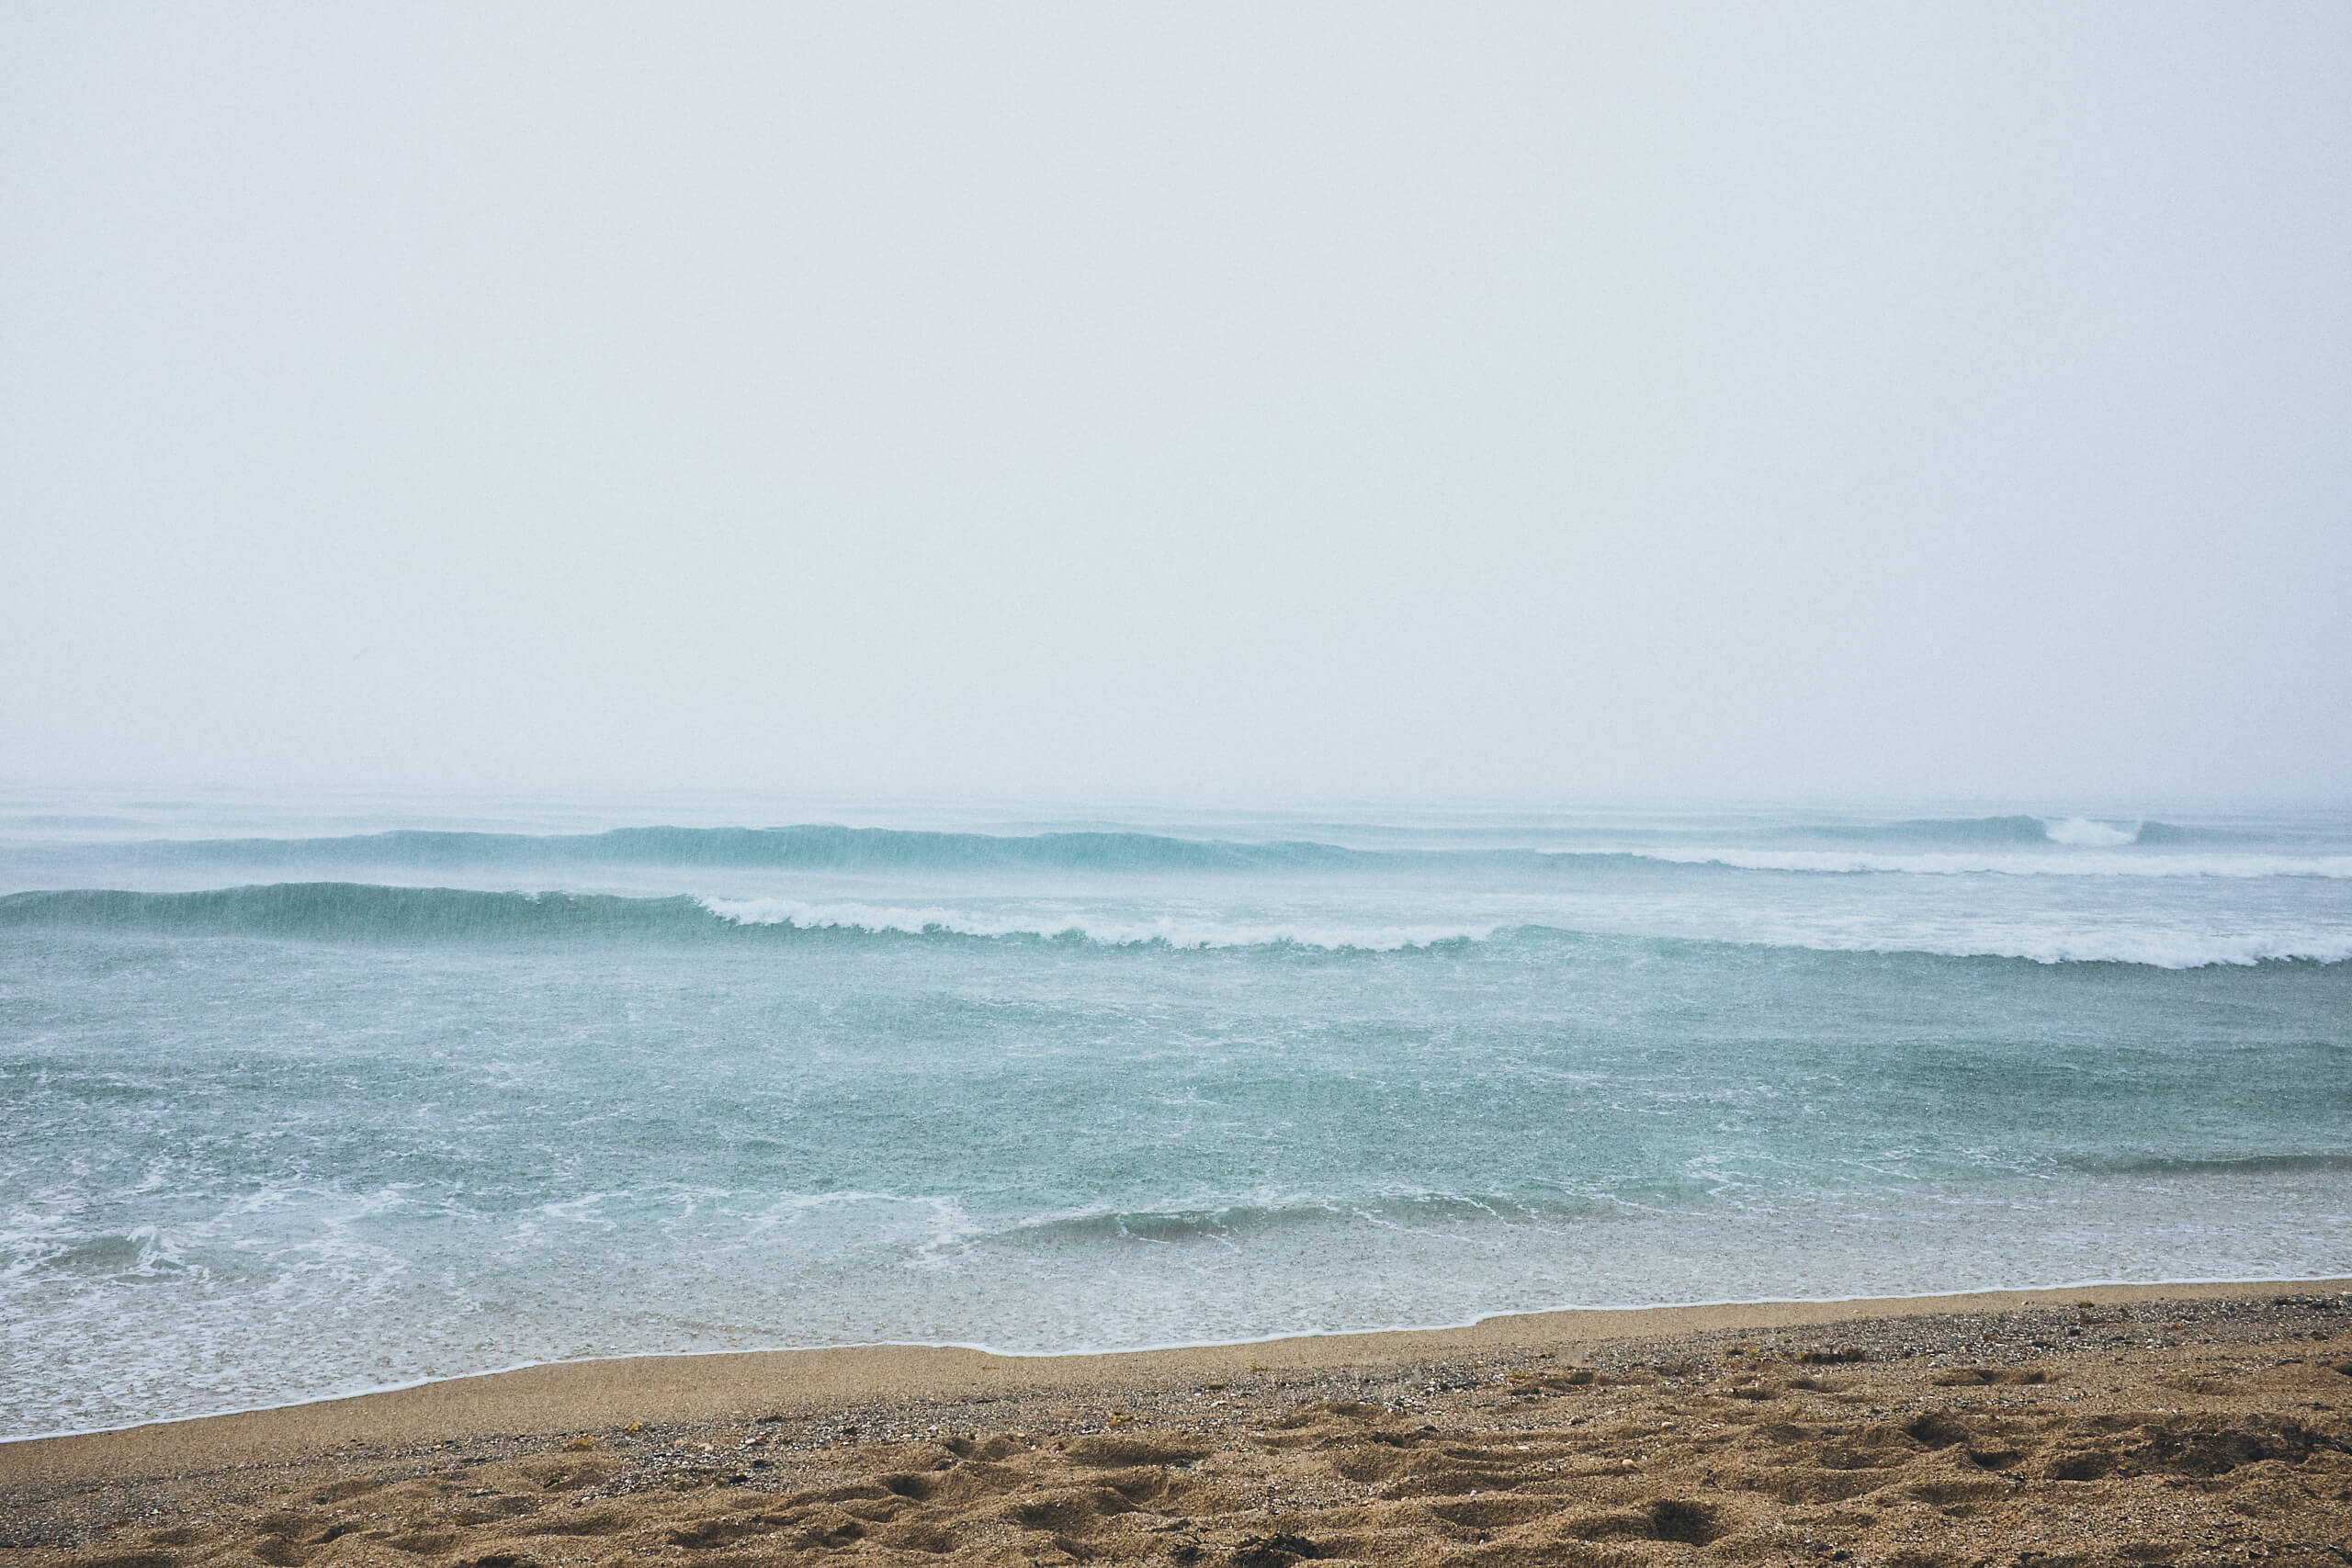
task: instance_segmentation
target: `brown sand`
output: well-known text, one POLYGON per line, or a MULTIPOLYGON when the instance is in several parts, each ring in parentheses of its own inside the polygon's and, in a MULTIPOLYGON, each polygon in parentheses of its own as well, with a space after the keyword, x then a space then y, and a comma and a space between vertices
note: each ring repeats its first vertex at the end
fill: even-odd
POLYGON ((1794 1562, 1898 1567, 2124 1563, 2352 1564, 2352 1280, 2274 1286, 2122 1288, 1917 1300, 1526 1315, 1453 1331, 1299 1339, 1244 1348, 1099 1357, 1012 1359, 954 1350, 889 1349, 651 1359, 529 1370, 345 1401, 0 1448, 0 1567, 556 1568, 650 1557, 692 1568, 808 1563, 1010 1564, 1103 1561, 1264 1568, 1295 1562, 1472 1565, 1794 1562))

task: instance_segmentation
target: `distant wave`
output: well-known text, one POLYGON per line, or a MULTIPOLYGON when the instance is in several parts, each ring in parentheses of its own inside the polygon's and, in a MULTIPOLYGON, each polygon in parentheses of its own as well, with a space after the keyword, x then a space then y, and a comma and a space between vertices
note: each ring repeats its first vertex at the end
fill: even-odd
POLYGON ((2007 929, 1930 936, 1788 929, 1721 937, 1589 932, 1537 924, 1407 923, 1321 926, 1198 916, 1137 919, 1081 910, 1060 915, 981 915, 944 907, 486 891, 341 883, 297 883, 181 893, 90 890, 28 892, 0 897, 0 930, 64 929, 256 936, 334 942, 494 942, 589 938, 684 941, 1061 942, 1125 949, 1306 951, 1368 954, 1466 948, 1495 942, 1597 942, 1780 949, 1944 960, 2020 959, 2042 964, 2111 963, 2177 969, 2291 961, 2332 964, 2352 959, 2352 931, 2338 930, 2222 933, 2115 929, 2043 931, 2007 929))
POLYGON ((629 828, 598 833, 539 835, 412 830, 325 838, 158 840, 32 852, 30 859, 100 859, 115 863, 266 868, 342 865, 390 868, 574 864, 756 867, 834 871, 1030 869, 1126 872, 1263 871, 1272 869, 1345 869, 1393 861, 1398 854, 1304 841, 1254 843, 1112 831, 1002 835, 805 825, 775 828, 629 828))
POLYGON ((293 883, 179 893, 86 890, 28 892, 0 897, 0 928, 50 927, 355 940, 470 940, 594 935, 692 935, 697 929, 715 933, 721 923, 691 897, 648 898, 558 893, 538 894, 342 883, 293 883))
POLYGON ((2150 819, 2114 819, 2015 814, 1984 818, 1910 819, 1881 824, 1815 826, 1802 829, 1803 836, 1849 841, 1902 841, 1959 845, 2050 844, 2083 848, 2246 842, 2259 837, 2238 829, 2180 826, 2150 819))
POLYGON ((2139 824, 2134 839, 2136 844, 2151 846, 2240 843, 2259 840, 2259 835, 2238 829, 2182 826, 2150 820, 2139 824))
MULTIPOLYGON (((1835 874, 1999 875, 2047 877, 2221 878, 2241 879, 2283 877, 2352 878, 2352 854, 2297 855, 2250 853, 2185 853, 2137 856, 2055 852, 2006 854, 1954 852, 1884 852, 1693 847, 1615 852, 1618 855, 1678 864, 1718 866, 1735 870, 1835 874)), ((1584 852, 1564 851, 1562 859, 1584 852)))
POLYGON ((22 886, 29 871, 52 886, 98 868, 187 874, 216 871, 296 877, 306 872, 449 874, 595 867, 731 868, 853 874, 1122 874, 1424 873, 1433 868, 1496 874, 1535 873, 1600 874, 1668 864, 1784 873, 2138 876, 2352 877, 2352 852, 2262 852, 2255 837, 2162 824, 2015 816, 1843 827, 1804 827, 1710 838, 1496 848, 1361 849, 1306 840, 1252 842, 1123 830, 1003 835, 808 825, 773 828, 629 828, 592 834, 539 835, 411 830, 324 838, 217 840, 7 846, 5 862, 22 886), (2208 852, 2177 852, 2181 846, 2217 845, 2208 852))
POLYGON ((1889 823, 1815 826, 1802 830, 1804 836, 1836 840, 1899 840, 1972 844, 2042 842, 2048 839, 2047 823, 2042 818, 2027 814, 1969 818, 1902 820, 1889 823))
POLYGON ((1105 920, 1098 915, 1073 914, 1067 919, 1001 919, 936 908, 571 894, 501 892, 343 883, 299 883, 178 893, 102 890, 40 891, 0 896, 0 929, 51 927, 370 941, 484 941, 601 936, 714 940, 756 936, 825 940, 916 939, 1069 941, 1105 946, 1216 947, 1297 947, 1377 952, 1484 939, 1496 926, 1428 925, 1335 929, 1177 919, 1105 920))

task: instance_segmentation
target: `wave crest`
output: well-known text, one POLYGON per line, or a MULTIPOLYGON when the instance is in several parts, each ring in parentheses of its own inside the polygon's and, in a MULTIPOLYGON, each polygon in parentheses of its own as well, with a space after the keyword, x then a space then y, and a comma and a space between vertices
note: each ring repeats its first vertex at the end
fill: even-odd
POLYGON ((817 825, 766 828, 624 828, 594 834, 521 834, 438 830, 404 830, 327 838, 163 840, 101 846, 96 852, 116 863, 170 865, 424 867, 573 864, 739 867, 820 871, 1028 870, 1130 873, 1346 869, 1392 861, 1395 855, 1305 840, 1256 843, 1124 831, 1068 831, 1018 836, 817 825))
POLYGON ((1467 953, 1491 944, 1611 944, 1657 949, 1739 948, 1944 961, 2020 960, 2044 964, 2109 963, 2173 969, 2287 963, 2338 964, 2352 960, 2352 931, 2335 928, 2211 931, 2153 929, 2011 927, 1955 933, 1891 931, 1870 935, 1794 923, 1736 933, 1588 931, 1532 920, 1339 925, 1203 915, 1139 918, 1099 910, 990 914, 951 908, 702 897, 512 892, 307 882, 170 894, 101 890, 42 891, 0 896, 0 930, 63 929, 368 942, 581 940, 833 942, 1071 942, 1109 949, 1328 953, 1368 957, 1408 953, 1467 953))
POLYGON ((1717 866, 1731 870, 1840 874, 1873 873, 1942 876, 1982 875, 2047 877, 2265 879, 2292 877, 2352 879, 2352 855, 2292 855, 2242 853, 2173 854, 2146 856, 2043 853, 1895 852, 1856 851, 1698 848, 1684 850, 1658 848, 1632 852, 1632 857, 1679 864, 1717 866))
POLYGON ((1485 941, 1500 929, 1496 923, 1329 927, 1290 922, 1237 922, 1170 916, 1126 919, 1082 910, 1061 915, 981 916, 944 907, 809 902, 772 897, 734 899, 710 897, 699 901, 717 917, 745 927, 779 926, 796 930, 1082 941, 1103 946, 1160 946, 1183 949, 1292 946, 1333 951, 1385 952, 1485 941))
POLYGON ((209 840, 7 847, 15 866, 52 871, 91 864, 151 871, 220 869, 291 876, 341 872, 522 874, 579 867, 744 870, 852 874, 1156 875, 1426 873, 1435 867, 1480 873, 1577 872, 1599 874, 1640 865, 1698 864, 1781 871, 1995 872, 2047 875, 2352 875, 2342 839, 2259 835, 2155 822, 2015 816, 1686 833, 1578 834, 1573 842, 1532 828, 1523 846, 1360 848, 1301 839, 1261 842, 1137 831, 1064 831, 1013 835, 809 825, 767 828, 628 828, 591 834, 531 835, 416 829, 328 838, 209 840), (2211 845, 2216 852, 2166 852, 2211 845))

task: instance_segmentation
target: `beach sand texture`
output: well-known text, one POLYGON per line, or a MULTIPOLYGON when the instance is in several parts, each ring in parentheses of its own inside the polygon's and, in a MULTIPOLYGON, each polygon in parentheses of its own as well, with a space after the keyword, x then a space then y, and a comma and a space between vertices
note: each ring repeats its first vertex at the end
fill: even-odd
POLYGON ((926 1348, 637 1359, 544 1368, 283 1410, 0 1447, 1 1562, 30 1568, 542 1568, 650 1559, 703 1568, 759 1564, 1163 1562, 1264 1568, 1295 1562, 1480 1565, 1796 1562, 1920 1568, 1984 1564, 2352 1562, 2352 1280, 2280 1286, 2117 1288, 1884 1302, 1555 1314, 1496 1319, 1472 1328, 1115 1356, 1018 1359, 926 1348))

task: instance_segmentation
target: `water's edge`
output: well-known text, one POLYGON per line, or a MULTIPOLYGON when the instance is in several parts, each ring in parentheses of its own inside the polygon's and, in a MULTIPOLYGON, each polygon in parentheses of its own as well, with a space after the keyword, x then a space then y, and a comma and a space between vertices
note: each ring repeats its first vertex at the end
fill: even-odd
POLYGON ((608 1368, 775 1358, 824 1358, 867 1352, 960 1352, 1003 1362, 1067 1369, 1108 1360, 1285 1347, 1311 1351, 1285 1360, 1315 1365, 1317 1351, 1346 1342, 1477 1333, 1513 1340, 1552 1320, 1605 1321, 1606 1333, 1541 1337, 1626 1338, 1688 1328, 1690 1315, 1732 1316, 1711 1326, 1762 1328, 2011 1309, 2068 1296, 2104 1305, 2153 1300, 2259 1296, 2280 1291, 2330 1290, 2352 1295, 2352 1274, 2256 1279, 2088 1280, 2047 1286, 1998 1287, 1877 1296, 1805 1297, 1662 1302, 1620 1306, 1562 1306, 1482 1314, 1458 1322, 1347 1328, 1255 1337, 1050 1351, 1024 1351, 949 1341, 888 1341, 648 1352, 520 1362, 488 1370, 377 1385, 294 1400, 113 1426, 0 1436, 0 1448, 188 1428, 243 1417, 259 1417, 460 1384, 489 1384, 524 1373, 557 1369, 608 1368))

